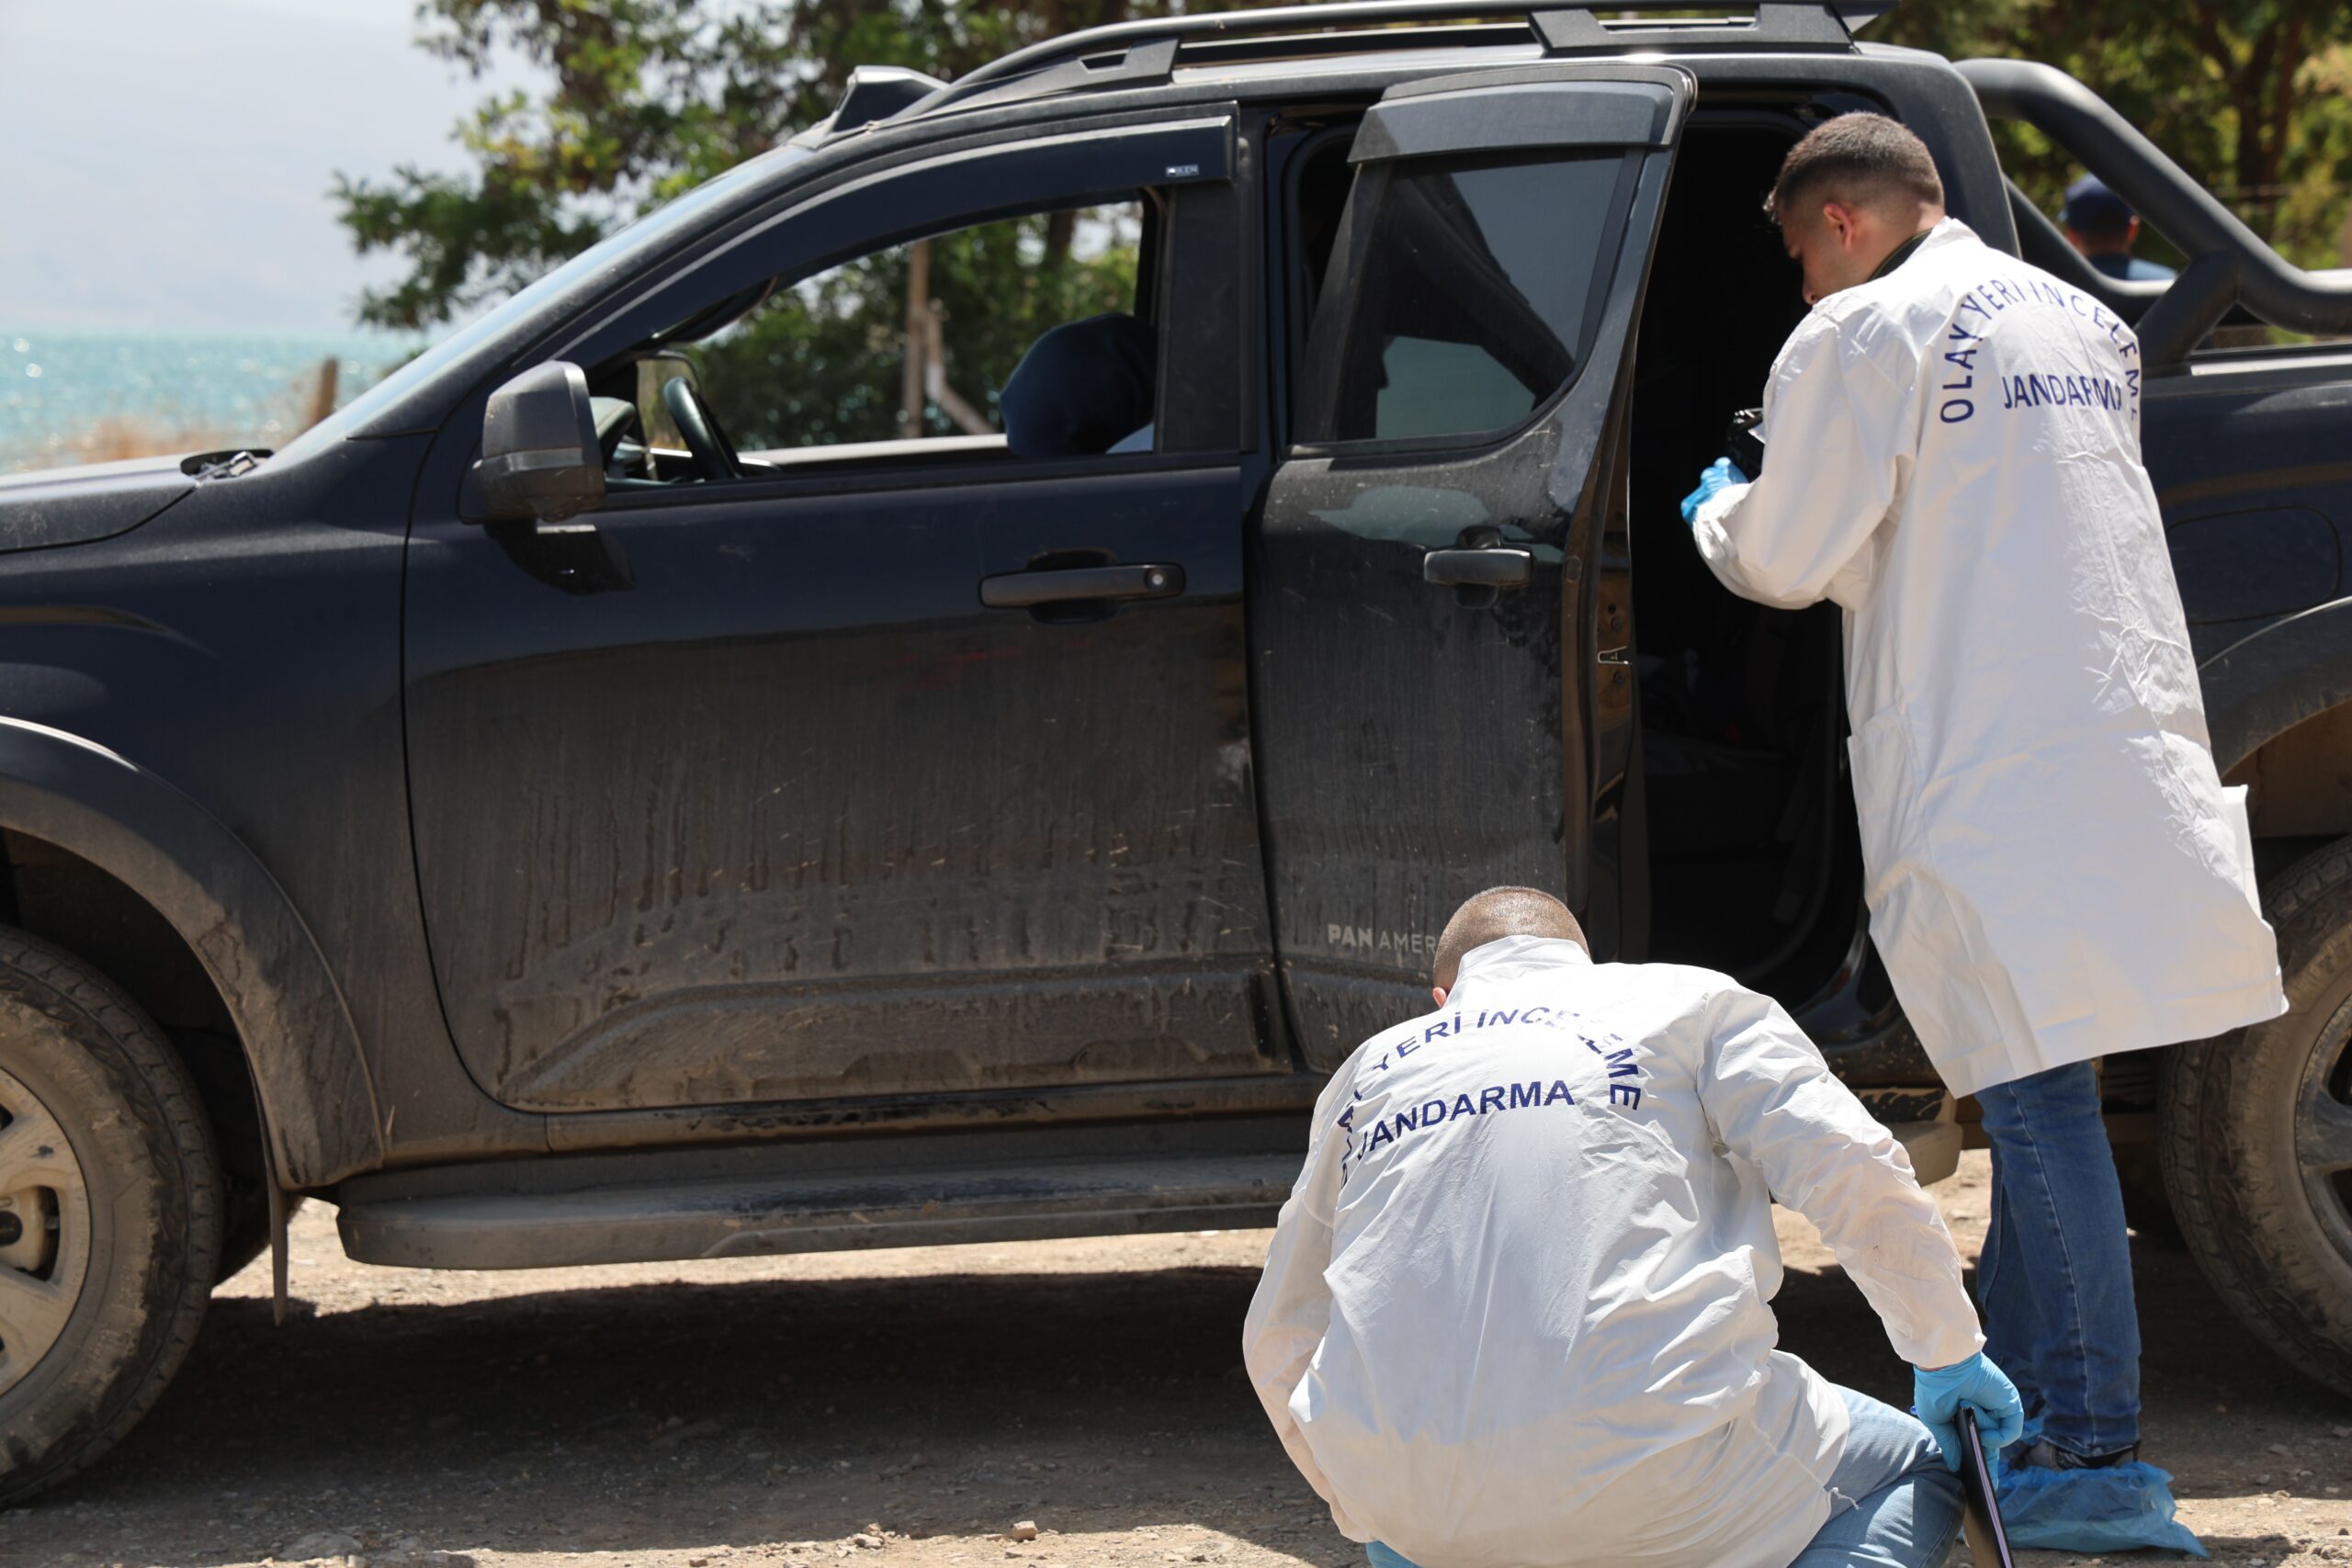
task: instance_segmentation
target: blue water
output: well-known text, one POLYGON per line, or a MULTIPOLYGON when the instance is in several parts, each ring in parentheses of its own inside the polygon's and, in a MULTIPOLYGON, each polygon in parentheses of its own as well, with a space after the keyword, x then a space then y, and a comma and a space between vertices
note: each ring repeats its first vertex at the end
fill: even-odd
POLYGON ((240 334, 33 331, 0 327, 0 472, 115 456, 128 444, 179 450, 242 445, 268 447, 282 446, 305 423, 322 359, 338 359, 337 402, 346 401, 423 345, 379 334, 240 334))

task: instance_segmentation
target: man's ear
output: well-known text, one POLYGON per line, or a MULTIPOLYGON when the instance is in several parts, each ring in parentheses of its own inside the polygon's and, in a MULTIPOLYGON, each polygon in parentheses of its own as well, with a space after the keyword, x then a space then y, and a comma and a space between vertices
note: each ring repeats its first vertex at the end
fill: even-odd
POLYGON ((1826 200, 1821 207, 1822 220, 1833 235, 1841 249, 1849 248, 1855 239, 1857 224, 1855 209, 1835 200, 1826 200))
POLYGON ((1448 992, 1445 987, 1433 986, 1431 992, 1434 1003, 1442 1008, 1446 1002, 1448 992))

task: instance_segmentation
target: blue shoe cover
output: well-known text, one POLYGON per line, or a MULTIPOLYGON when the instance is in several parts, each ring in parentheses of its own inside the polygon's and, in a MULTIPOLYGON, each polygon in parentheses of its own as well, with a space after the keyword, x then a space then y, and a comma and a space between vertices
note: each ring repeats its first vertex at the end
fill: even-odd
POLYGON ((2182 1551, 2201 1559, 2210 1556, 2193 1534, 2177 1520, 2168 1472, 2135 1461, 2102 1468, 2072 1470, 2000 1465, 1996 1483, 2005 1529, 2013 1546, 2100 1553, 2152 1547, 2182 1551))

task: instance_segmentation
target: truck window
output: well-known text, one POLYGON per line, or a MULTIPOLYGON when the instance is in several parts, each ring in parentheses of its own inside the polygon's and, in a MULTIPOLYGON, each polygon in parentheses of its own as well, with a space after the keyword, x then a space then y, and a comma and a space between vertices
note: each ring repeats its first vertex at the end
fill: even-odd
POLYGON ((656 479, 684 475, 684 465, 663 459, 684 446, 661 395, 663 381, 684 375, 733 446, 744 475, 833 460, 1098 453, 1151 450, 1154 339, 1145 255, 1148 203, 1141 195, 1132 201, 1026 214, 892 245, 797 279, 785 279, 735 306, 726 302, 637 351, 634 380, 599 388, 635 400, 656 479), (1048 332, 1080 324, 1039 362, 1055 380, 1083 384, 1089 399, 1030 396, 1022 402, 1034 430, 1007 432, 1004 394, 1017 367, 1048 332), (1093 361, 1121 355, 1118 375, 1093 361))
POLYGON ((1358 223, 1369 220, 1370 231, 1352 244, 1355 277, 1336 285, 1345 295, 1316 329, 1339 333, 1337 346, 1309 343, 1308 365, 1329 368, 1340 389, 1327 429, 1303 431, 1308 441, 1390 440, 1499 433, 1518 424, 1568 383, 1580 362, 1611 232, 1611 211, 1625 161, 1614 153, 1568 157, 1555 153, 1405 161, 1366 173, 1357 185, 1358 223))

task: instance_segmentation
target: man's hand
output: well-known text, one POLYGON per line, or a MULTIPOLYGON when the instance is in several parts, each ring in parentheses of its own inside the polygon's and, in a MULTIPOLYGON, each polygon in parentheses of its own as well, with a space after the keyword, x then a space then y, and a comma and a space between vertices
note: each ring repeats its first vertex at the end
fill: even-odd
POLYGON ((1935 1435, 1948 1468, 1957 1472, 1963 1458, 1957 1425, 1958 1412, 1964 1406, 1976 1412, 1983 1445, 1989 1454, 2017 1440, 2023 1432, 2023 1415, 2020 1396, 2009 1378, 1980 1351, 1964 1360, 1941 1369, 1915 1369, 1915 1415, 1935 1435))
POLYGON ((1687 525, 1693 524, 1699 507, 1723 489, 1750 482, 1748 477, 1728 457, 1721 457, 1702 470, 1699 487, 1683 499, 1680 504, 1681 517, 1687 525))

